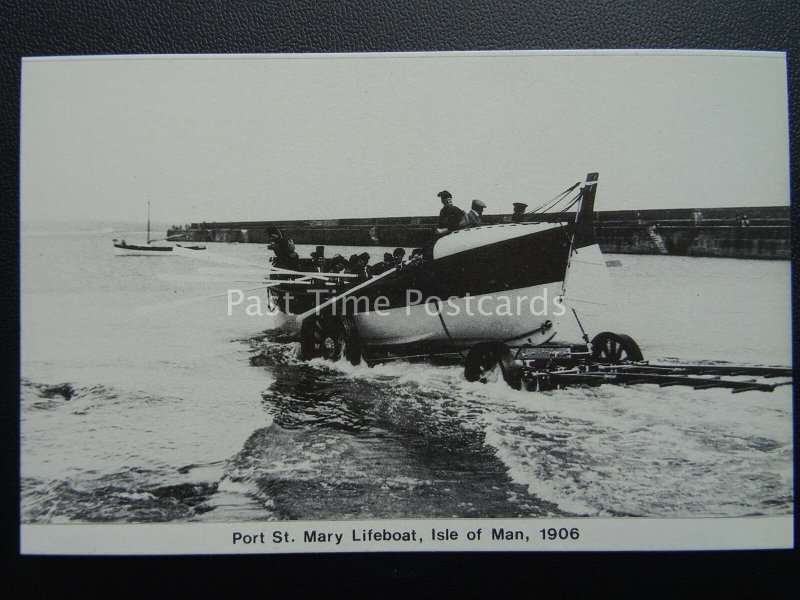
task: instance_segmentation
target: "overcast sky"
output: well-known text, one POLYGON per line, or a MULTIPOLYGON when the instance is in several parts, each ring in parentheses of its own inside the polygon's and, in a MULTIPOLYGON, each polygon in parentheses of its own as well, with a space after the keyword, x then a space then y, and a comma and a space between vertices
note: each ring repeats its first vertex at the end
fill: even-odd
POLYGON ((509 213, 513 201, 539 204, 596 170, 600 173, 597 210, 789 204, 788 124, 785 56, 773 53, 653 52, 610 53, 514 53, 129 57, 24 60, 22 81, 21 206, 23 222, 44 219, 143 221, 149 197, 154 220, 172 222, 421 215, 439 213, 438 191, 448 189, 465 209, 473 197, 487 202, 487 213, 509 213))

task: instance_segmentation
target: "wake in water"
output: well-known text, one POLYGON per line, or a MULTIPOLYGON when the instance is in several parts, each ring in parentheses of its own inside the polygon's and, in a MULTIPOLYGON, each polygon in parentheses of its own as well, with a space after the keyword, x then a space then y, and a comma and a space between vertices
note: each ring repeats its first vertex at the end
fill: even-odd
MULTIPOLYGON (((791 513, 793 505, 791 407, 789 387, 769 394, 755 392, 733 395, 724 390, 688 391, 654 386, 579 388, 534 393, 511 390, 501 382, 486 385, 464 381, 460 367, 436 367, 425 364, 389 363, 372 368, 322 360, 299 361, 297 345, 268 334, 251 340, 251 366, 268 371, 272 382, 261 394, 266 426, 256 428, 232 457, 205 463, 180 464, 136 448, 136 432, 117 432, 123 440, 117 447, 107 442, 95 456, 96 470, 64 467, 56 478, 23 478, 22 514, 24 522, 99 521, 137 522, 379 518, 601 516, 736 516, 791 513)), ((64 426, 71 420, 89 455, 94 439, 108 439, 91 427, 101 413, 144 410, 156 422, 178 399, 77 384, 44 385, 23 381, 23 416, 36 413, 64 426)), ((65 444, 72 438, 62 432, 58 438, 65 444)))
POLYGON ((397 517, 539 516, 564 514, 554 505, 526 493, 524 487, 512 481, 491 446, 485 443, 485 431, 475 419, 465 418, 469 412, 482 413, 489 407, 483 405, 464 406, 459 397, 453 395, 453 385, 462 378, 458 369, 408 365, 379 366, 373 369, 317 360, 306 363, 296 360, 297 345, 276 343, 267 338, 253 341, 258 350, 252 361, 269 369, 276 380, 263 394, 264 407, 273 417, 273 426, 255 432, 226 470, 226 480, 247 485, 251 493, 268 501, 277 518, 295 519, 397 517))
POLYGON ((752 393, 733 395, 724 390, 687 391, 654 386, 581 388, 534 393, 512 391, 501 382, 490 385, 464 382, 460 368, 401 363, 353 367, 348 362, 297 361, 297 347, 268 337, 252 341, 257 352, 251 361, 268 369, 276 380, 263 394, 265 408, 273 417, 273 426, 254 433, 241 453, 232 460, 225 478, 247 486, 248 493, 267 500, 278 518, 455 517, 486 517, 572 515, 615 516, 735 516, 792 512, 791 394, 784 388, 772 394, 752 393))

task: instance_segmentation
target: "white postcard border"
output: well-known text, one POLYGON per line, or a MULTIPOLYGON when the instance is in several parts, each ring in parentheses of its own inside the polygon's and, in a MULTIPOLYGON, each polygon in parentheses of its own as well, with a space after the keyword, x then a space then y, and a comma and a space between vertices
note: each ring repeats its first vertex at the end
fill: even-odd
POLYGON ((22 524, 20 530, 20 552, 26 555, 140 555, 269 554, 380 552, 505 551, 519 552, 724 550, 793 548, 794 542, 793 515, 737 518, 600 518, 516 519, 435 519, 221 523, 141 524, 22 524))

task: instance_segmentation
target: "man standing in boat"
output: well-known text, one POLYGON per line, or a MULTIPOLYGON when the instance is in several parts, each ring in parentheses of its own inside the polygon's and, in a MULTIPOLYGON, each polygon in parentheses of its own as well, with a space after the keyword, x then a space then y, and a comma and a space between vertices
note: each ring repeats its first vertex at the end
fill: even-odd
POLYGON ((449 233, 463 228, 467 226, 468 222, 466 214, 459 208, 453 205, 452 196, 449 191, 443 190, 437 195, 441 200, 443 206, 440 212, 437 233, 442 234, 449 233))
POLYGON ((477 227, 482 225, 482 214, 487 205, 484 202, 474 198, 471 205, 471 210, 467 213, 468 227, 477 227))
POLYGON ((523 222, 525 214, 525 209, 527 208, 527 204, 518 202, 513 204, 513 213, 511 219, 512 223, 518 223, 523 222))

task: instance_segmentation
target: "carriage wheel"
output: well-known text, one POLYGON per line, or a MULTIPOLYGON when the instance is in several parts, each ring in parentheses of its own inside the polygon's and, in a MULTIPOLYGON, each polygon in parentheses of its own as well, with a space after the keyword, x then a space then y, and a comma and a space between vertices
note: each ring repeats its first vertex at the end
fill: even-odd
POLYGON ((637 343, 629 336, 622 334, 617 334, 610 332, 603 332, 596 335, 591 342, 592 352, 592 359, 597 362, 611 364, 615 364, 628 361, 634 362, 643 360, 643 355, 637 343))
POLYGON ((469 351, 465 361, 465 378, 470 382, 479 381, 486 383, 497 380, 502 377, 507 384, 514 389, 521 389, 522 381, 521 369, 515 364, 510 351, 504 344, 478 344, 469 351))
POLYGON ((344 328, 340 319, 329 317, 323 320, 321 347, 321 355, 324 359, 335 362, 341 358, 345 340, 344 328))
POLYGON ((300 356, 302 360, 310 360, 318 357, 322 355, 323 331, 323 320, 318 314, 305 319, 301 325, 300 336, 301 351, 300 356))
POLYGON ((342 318, 342 323, 344 335, 344 354, 346 359, 354 366, 360 364, 362 356, 362 352, 361 345, 354 319, 351 317, 346 316, 342 318))
POLYGON ((361 361, 361 344, 352 317, 317 316, 306 318, 301 328, 301 357, 305 360, 321 357, 334 362, 340 360, 343 354, 350 363, 357 366, 361 361))

